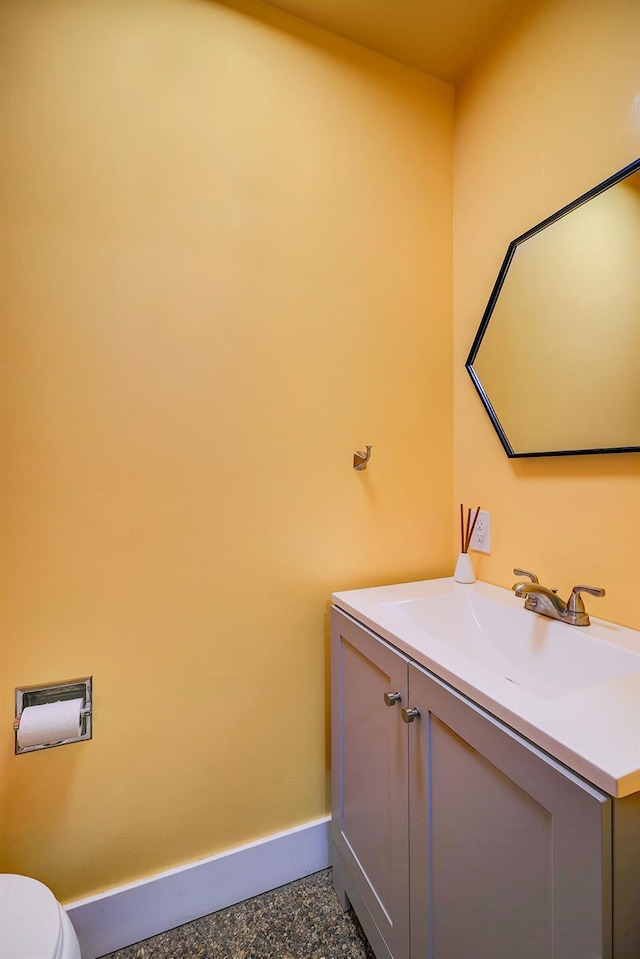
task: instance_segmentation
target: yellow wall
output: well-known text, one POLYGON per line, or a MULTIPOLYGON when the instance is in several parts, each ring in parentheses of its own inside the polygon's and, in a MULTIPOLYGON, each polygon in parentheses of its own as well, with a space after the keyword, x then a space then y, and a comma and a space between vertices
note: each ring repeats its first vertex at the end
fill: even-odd
POLYGON ((0 520, 1 566, 0 805, 2 868, 39 877, 63 899, 81 896, 308 821, 327 812, 326 689, 326 609, 331 589, 448 574, 452 563, 451 193, 453 88, 251 2, 54 0, 36 4, 7 0, 1 6, 4 162, 0 520), (14 686, 86 675, 95 676, 94 741, 15 758, 11 733, 14 686), (363 474, 352 471, 353 450, 373 444, 371 467, 363 474))
POLYGON ((0 521, 1 577, 0 778, 1 868, 31 874, 50 884, 63 900, 81 896, 311 820, 327 810, 326 691, 326 604, 331 589, 449 574, 457 539, 455 503, 479 503, 492 511, 492 556, 474 558, 480 577, 509 586, 512 565, 521 563, 564 591, 577 581, 606 586, 608 597, 590 604, 603 617, 640 627, 640 457, 629 455, 508 461, 462 366, 509 241, 638 155, 637 0, 554 0, 533 4, 468 74, 457 95, 455 321, 451 321, 452 88, 246 0, 223 5, 202 0, 52 0, 37 4, 6 0, 0 7, 3 48, 2 373, 0 389, 0 521), (90 673, 95 679, 95 738, 91 743, 15 758, 10 733, 14 686, 90 673), (373 462, 364 474, 351 470, 352 451, 373 443, 373 462))
POLYGON ((474 554, 477 576, 510 587, 514 564, 537 572, 543 582, 565 593, 576 583, 606 587, 607 597, 587 603, 594 614, 640 629, 640 457, 634 453, 508 461, 463 365, 509 242, 640 155, 640 74, 637 39, 640 34, 640 6, 636 0, 551 0, 534 4, 504 32, 458 88, 456 97, 454 287, 454 502, 479 503, 492 513, 492 555, 474 554))

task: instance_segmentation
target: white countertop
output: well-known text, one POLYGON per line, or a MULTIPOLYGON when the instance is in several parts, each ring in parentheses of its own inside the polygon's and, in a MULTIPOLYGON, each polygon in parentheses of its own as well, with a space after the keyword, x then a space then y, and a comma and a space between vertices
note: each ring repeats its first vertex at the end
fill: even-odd
POLYGON ((523 602, 510 591, 482 582, 467 585, 459 584, 449 578, 339 592, 332 594, 334 603, 408 656, 516 730, 577 773, 612 796, 621 797, 640 791, 640 632, 592 617, 590 627, 575 627, 554 622, 533 612, 524 612, 523 616, 534 618, 541 631, 554 629, 554 642, 562 642, 565 630, 572 633, 569 643, 583 635, 639 655, 638 670, 559 695, 555 693, 546 698, 528 691, 482 663, 482 657, 472 658, 413 622, 388 605, 431 596, 468 593, 496 602, 503 608, 522 609, 523 602))

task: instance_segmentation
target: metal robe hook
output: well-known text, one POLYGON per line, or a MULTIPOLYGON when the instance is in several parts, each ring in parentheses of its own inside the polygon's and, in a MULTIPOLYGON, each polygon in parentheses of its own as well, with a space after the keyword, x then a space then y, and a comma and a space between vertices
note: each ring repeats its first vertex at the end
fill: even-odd
POLYGON ((366 445, 366 452, 361 450, 354 452, 353 461, 353 469, 360 471, 365 470, 368 462, 371 456, 371 445, 366 445))

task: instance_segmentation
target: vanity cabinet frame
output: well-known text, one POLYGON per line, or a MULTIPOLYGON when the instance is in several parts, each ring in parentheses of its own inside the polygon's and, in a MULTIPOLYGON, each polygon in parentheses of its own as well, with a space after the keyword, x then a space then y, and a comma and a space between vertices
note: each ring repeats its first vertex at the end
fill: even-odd
POLYGON ((543 959, 637 959, 640 913, 638 896, 632 886, 613 903, 612 863, 614 851, 612 821, 616 815, 617 883, 638 879, 638 844, 630 840, 638 821, 638 796, 616 802, 338 608, 332 607, 332 838, 335 887, 345 909, 352 905, 378 959, 543 959), (401 719, 401 707, 418 707, 421 716, 408 724, 401 719), (384 692, 398 692, 402 700, 391 706, 384 705, 384 692), (618 920, 614 946, 613 920, 618 920))
POLYGON ((408 726, 401 720, 400 708, 384 706, 384 692, 398 693, 403 706, 407 700, 408 660, 386 643, 381 643, 333 608, 332 613, 332 832, 334 885, 345 909, 353 906, 378 959, 398 959, 409 955, 409 837, 408 726))
POLYGON ((611 800, 489 714, 418 666, 409 664, 409 698, 422 714, 412 730, 409 759, 411 856, 410 865, 412 956, 487 959, 556 959, 610 959, 612 952, 611 899, 611 800))

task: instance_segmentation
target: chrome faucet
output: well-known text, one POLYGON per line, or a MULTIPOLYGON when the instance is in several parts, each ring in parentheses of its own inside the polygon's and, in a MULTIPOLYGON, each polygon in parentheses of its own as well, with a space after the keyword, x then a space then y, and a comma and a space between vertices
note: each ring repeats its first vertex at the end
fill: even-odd
POLYGON ((574 626, 588 626, 590 621, 580 594, 585 592, 598 597, 604 597, 605 589, 578 585, 573 587, 570 599, 566 602, 557 595, 557 591, 548 588, 540 584, 537 575, 515 567, 513 575, 529 577, 529 581, 518 582, 511 587, 517 596, 525 599, 524 608, 574 626))

